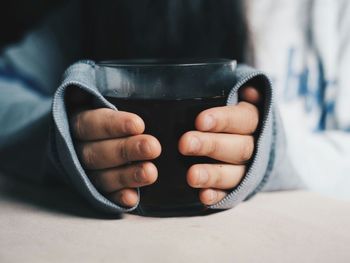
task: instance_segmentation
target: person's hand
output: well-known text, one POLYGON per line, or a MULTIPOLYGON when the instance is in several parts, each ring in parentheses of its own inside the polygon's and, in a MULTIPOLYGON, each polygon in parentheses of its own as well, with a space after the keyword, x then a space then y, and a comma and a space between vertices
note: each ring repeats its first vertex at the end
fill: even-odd
MULTIPOLYGON (((138 116, 131 113, 113 110, 105 108, 100 109, 80 110, 75 110, 71 115, 70 121, 71 129, 75 141, 75 145, 79 158, 91 180, 97 189, 113 202, 126 207, 133 207, 138 201, 138 197, 135 188, 149 185, 155 182, 158 174, 157 169, 153 163, 149 161, 159 156, 161 152, 161 147, 159 141, 152 136, 143 134, 145 125, 142 119, 138 116)), ((74 92, 69 95, 75 96, 74 92)))
POLYGON ((259 121, 259 114, 257 106, 261 99, 257 90, 252 87, 246 87, 240 91, 240 102, 236 105, 211 108, 200 113, 195 120, 196 131, 189 131, 182 136, 179 141, 179 150, 183 155, 192 156, 206 156, 217 160, 217 164, 196 164, 190 167, 187 173, 187 182, 191 187, 200 189, 199 193, 199 197, 202 203, 206 205, 212 205, 220 201, 227 195, 229 190, 237 186, 245 174, 246 170, 246 164, 251 158, 254 151, 254 139, 253 135, 257 128, 259 121))

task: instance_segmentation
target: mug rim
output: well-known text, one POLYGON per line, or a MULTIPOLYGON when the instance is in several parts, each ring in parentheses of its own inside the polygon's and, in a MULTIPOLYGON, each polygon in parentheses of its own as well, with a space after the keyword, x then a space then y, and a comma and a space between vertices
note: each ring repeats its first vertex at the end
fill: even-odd
POLYGON ((237 61, 233 59, 223 58, 190 58, 168 59, 163 59, 154 58, 150 59, 128 59, 106 60, 100 61, 96 63, 98 66, 115 68, 118 67, 185 67, 200 66, 223 65, 227 64, 235 67, 237 63, 237 61))

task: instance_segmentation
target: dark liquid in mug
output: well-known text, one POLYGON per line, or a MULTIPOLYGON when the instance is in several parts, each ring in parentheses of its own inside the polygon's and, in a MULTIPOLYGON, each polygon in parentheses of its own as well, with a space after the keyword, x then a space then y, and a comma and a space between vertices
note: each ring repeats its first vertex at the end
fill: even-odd
POLYGON ((120 110, 134 113, 140 116, 145 122, 145 134, 151 134, 159 140, 162 147, 162 152, 160 156, 153 161, 158 170, 158 180, 153 185, 140 188, 140 203, 138 212, 145 215, 165 215, 169 216, 174 215, 185 215, 196 214, 206 210, 206 207, 200 203, 198 196, 198 190, 192 188, 187 184, 186 177, 187 170, 194 164, 199 163, 213 163, 214 160, 204 157, 191 157, 181 155, 178 150, 178 142, 181 136, 186 132, 195 129, 194 124, 195 119, 200 112, 206 109, 219 106, 226 105, 226 97, 203 98, 189 99, 144 99, 122 98, 106 97, 106 99, 116 106, 120 110))

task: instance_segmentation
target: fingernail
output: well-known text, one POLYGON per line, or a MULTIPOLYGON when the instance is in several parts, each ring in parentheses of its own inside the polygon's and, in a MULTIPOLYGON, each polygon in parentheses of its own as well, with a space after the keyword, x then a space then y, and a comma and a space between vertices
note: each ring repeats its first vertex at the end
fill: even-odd
POLYGON ((199 169, 198 173, 198 177, 197 186, 200 186, 206 184, 209 179, 209 177, 208 173, 206 169, 199 169))
POLYGON ((141 183, 144 181, 144 173, 143 169, 139 168, 140 169, 137 169, 134 175, 134 178, 136 182, 141 183))
POLYGON ((190 152, 194 152, 194 153, 199 151, 200 147, 200 142, 198 138, 194 136, 193 136, 190 141, 189 148, 190 148, 189 150, 190 152))
POLYGON ((213 128, 215 124, 215 121, 212 115, 206 115, 203 122, 203 129, 205 130, 209 130, 213 128))

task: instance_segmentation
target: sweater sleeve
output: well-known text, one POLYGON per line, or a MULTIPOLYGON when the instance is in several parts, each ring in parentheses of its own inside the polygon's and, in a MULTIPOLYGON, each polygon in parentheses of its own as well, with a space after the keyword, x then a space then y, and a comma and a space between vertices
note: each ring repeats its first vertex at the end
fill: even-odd
POLYGON ((272 84, 268 77, 263 73, 247 66, 239 65, 236 71, 236 83, 232 90, 228 100, 228 104, 232 104, 236 102, 235 95, 240 88, 247 85, 251 85, 259 89, 263 97, 263 102, 260 111, 260 124, 256 136, 255 151, 246 173, 244 177, 237 187, 230 192, 223 200, 210 207, 214 209, 225 209, 233 207, 241 202, 250 198, 260 191, 282 190, 299 188, 303 186, 300 179, 293 169, 286 155, 286 146, 283 125, 277 108, 274 102, 274 94, 272 84))
POLYGON ((9 176, 15 176, 23 179, 41 182, 46 179, 56 177, 58 172, 48 157, 48 139, 52 98, 53 94, 59 83, 64 70, 79 54, 79 23, 72 23, 74 19, 78 19, 79 15, 74 3, 63 7, 47 17, 43 25, 28 33, 21 41, 6 48, 1 52, 0 59, 0 171, 9 176), (71 27, 67 28, 64 23, 71 23, 71 27), (67 38, 72 40, 66 42, 67 38), (50 174, 55 176, 45 176, 50 174))
POLYGON ((74 64, 68 68, 64 75, 62 83, 55 93, 53 100, 52 112, 53 120, 53 128, 50 139, 51 147, 51 156, 67 182, 75 188, 93 206, 99 210, 108 213, 117 214, 123 212, 133 211, 138 205, 130 208, 124 208, 110 201, 96 189, 88 177, 80 162, 76 153, 71 135, 65 102, 65 94, 71 87, 79 88, 93 96, 94 100, 94 106, 98 108, 106 107, 115 110, 117 109, 103 97, 97 89, 95 69, 97 67, 93 61, 81 61, 74 64))
MULTIPOLYGON (((66 178, 93 205, 103 211, 108 212, 115 213, 134 210, 138 205, 127 210, 122 208, 111 202, 98 192, 88 178, 76 154, 70 132, 66 109, 64 101, 64 95, 68 89, 74 86, 79 88, 92 95, 94 99, 96 107, 107 107, 115 110, 117 109, 103 97, 96 86, 96 76, 95 71, 97 66, 91 61, 81 61, 71 66, 65 73, 63 82, 56 92, 53 101, 54 137, 52 137, 53 151, 55 159, 55 163, 59 164, 66 178)), ((236 71, 236 82, 232 89, 228 99, 228 104, 233 104, 237 102, 237 93, 240 88, 246 85, 251 84, 259 88, 264 95, 264 102, 261 110, 262 114, 260 127, 256 137, 256 150, 248 170, 242 182, 222 201, 210 207, 213 209, 224 209, 233 207, 242 201, 252 196, 263 188, 269 180, 273 173, 279 152, 283 152, 283 145, 282 140, 277 138, 282 138, 283 130, 277 120, 278 116, 274 107, 273 100, 273 92, 271 84, 267 76, 256 70, 246 66, 240 65, 236 71)))
POLYGON ((15 177, 39 183, 48 182, 65 182, 74 187, 96 207, 103 211, 110 213, 119 213, 127 210, 112 203, 97 192, 86 176, 78 161, 72 145, 65 108, 64 93, 74 83, 99 97, 100 107, 110 107, 97 92, 93 83, 93 75, 90 68, 86 68, 90 64, 80 63, 67 70, 63 83, 58 89, 65 69, 76 60, 81 57, 80 14, 78 1, 73 1, 49 17, 42 26, 25 36, 22 41, 6 48, 0 57, 0 171, 8 176, 15 177))

